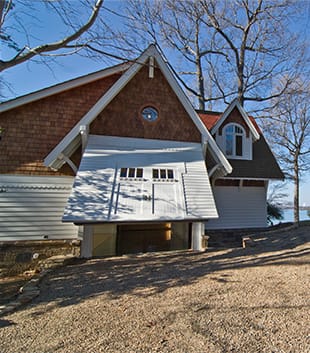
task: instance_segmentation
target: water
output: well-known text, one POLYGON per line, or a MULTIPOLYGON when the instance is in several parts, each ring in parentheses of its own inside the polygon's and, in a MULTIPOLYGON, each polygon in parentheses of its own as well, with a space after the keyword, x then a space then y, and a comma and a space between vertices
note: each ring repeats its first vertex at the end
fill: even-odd
MULTIPOLYGON (((283 220, 277 221, 278 220, 273 220, 273 223, 276 224, 280 223, 293 222, 294 220, 294 210, 292 209, 284 209, 283 212, 283 220)), ((299 213, 300 217, 300 221, 305 220, 310 220, 310 218, 308 215, 308 211, 306 210, 300 210, 299 213)))

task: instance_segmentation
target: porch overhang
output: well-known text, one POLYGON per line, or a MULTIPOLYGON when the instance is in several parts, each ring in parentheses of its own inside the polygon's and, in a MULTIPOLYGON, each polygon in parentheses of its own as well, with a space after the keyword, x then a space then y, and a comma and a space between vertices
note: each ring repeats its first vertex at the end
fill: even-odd
POLYGON ((164 222, 187 221, 202 221, 218 217, 204 158, 201 144, 184 142, 90 135, 74 184, 63 215, 63 222, 72 222, 77 224, 100 223, 164 222))

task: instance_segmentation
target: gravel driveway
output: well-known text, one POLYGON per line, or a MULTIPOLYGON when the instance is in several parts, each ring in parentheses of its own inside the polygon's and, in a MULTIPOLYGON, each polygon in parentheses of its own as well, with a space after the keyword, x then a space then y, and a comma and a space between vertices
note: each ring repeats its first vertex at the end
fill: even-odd
POLYGON ((80 261, 49 274, 41 283, 41 294, 32 303, 12 314, 0 318, 0 353, 29 353, 144 352, 209 352, 234 352, 239 353, 288 352, 305 353, 310 352, 309 268, 310 252, 310 226, 305 226, 295 230, 256 236, 254 247, 215 251, 209 250, 204 253, 178 252, 162 254, 152 254, 80 261))

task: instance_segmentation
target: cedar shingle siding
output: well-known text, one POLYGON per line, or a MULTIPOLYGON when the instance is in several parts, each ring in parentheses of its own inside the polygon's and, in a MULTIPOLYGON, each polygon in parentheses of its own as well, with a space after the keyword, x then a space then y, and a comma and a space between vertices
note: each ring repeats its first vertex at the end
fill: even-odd
POLYGON ((71 175, 72 171, 67 166, 56 173, 43 165, 43 160, 46 156, 60 141, 109 88, 118 79, 119 75, 112 75, 103 79, 57 94, 27 104, 0 114, 0 126, 5 129, 3 135, 0 145, 0 174, 63 175, 71 175))
POLYGON ((221 126, 219 128, 219 132, 220 136, 222 134, 222 130, 227 124, 232 123, 236 123, 240 125, 244 128, 246 132, 246 136, 249 137, 249 128, 237 108, 234 108, 233 110, 225 120, 221 126))
POLYGON ((148 76, 148 67, 143 67, 136 75, 122 90, 95 120, 91 125, 90 130, 91 134, 157 139, 197 142, 201 142, 201 137, 200 133, 190 118, 165 78, 159 69, 155 69, 154 78, 150 79, 148 76), (140 115, 142 108, 148 105, 153 106, 159 111, 159 117, 157 121, 153 122, 144 121, 140 115))
POLYGON ((264 179, 284 179, 284 175, 279 166, 266 141, 262 135, 261 135, 259 140, 253 143, 253 160, 238 160, 228 159, 233 168, 232 174, 227 175, 227 177, 251 178, 264 179))

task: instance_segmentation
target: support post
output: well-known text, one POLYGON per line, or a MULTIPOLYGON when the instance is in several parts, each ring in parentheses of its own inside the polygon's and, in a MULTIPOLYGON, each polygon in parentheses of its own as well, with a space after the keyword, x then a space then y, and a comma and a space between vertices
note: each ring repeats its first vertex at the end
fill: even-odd
POLYGON ((81 243, 81 258, 90 258, 92 257, 93 239, 93 229, 92 225, 84 225, 83 239, 81 243))
POLYGON ((192 250, 195 251, 204 251, 205 249, 202 245, 204 230, 204 223, 200 222, 193 222, 192 225, 192 250))

